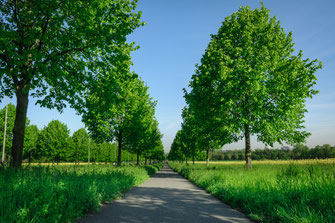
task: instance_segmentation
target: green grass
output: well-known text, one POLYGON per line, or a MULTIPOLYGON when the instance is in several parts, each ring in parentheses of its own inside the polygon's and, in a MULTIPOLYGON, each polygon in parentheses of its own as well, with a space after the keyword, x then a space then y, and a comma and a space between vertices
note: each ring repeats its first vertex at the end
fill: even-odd
POLYGON ((110 165, 68 166, 34 166, 26 167, 20 170, 8 169, 0 169, 0 222, 70 222, 98 208, 100 204, 117 198, 134 186, 143 183, 151 175, 161 168, 162 164, 143 167, 114 167, 110 165))
POLYGON ((184 165, 176 163, 169 163, 170 167, 225 202, 247 214, 251 219, 261 222, 297 222, 301 223, 306 222, 335 222, 335 164, 316 162, 304 165, 288 164, 275 165, 263 164, 253 165, 253 170, 246 170, 243 165, 218 165, 207 167, 201 164, 191 165, 184 165))

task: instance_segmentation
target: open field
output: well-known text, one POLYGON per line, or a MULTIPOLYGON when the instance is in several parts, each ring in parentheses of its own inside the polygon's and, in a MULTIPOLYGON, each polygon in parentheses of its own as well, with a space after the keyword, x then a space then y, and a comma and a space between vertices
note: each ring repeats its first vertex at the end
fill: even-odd
POLYGON ((254 161, 252 170, 246 170, 244 166, 244 162, 212 162, 208 168, 203 164, 190 165, 174 163, 176 162, 169 163, 170 167, 203 188, 232 206, 243 211, 252 219, 261 222, 335 222, 335 170, 334 159, 330 160, 320 160, 282 161, 254 161))
POLYGON ((111 165, 77 165, 33 166, 25 167, 19 170, 9 169, 0 169, 0 222, 69 222, 82 216, 85 214, 98 208, 101 203, 110 201, 120 196, 135 185, 141 184, 151 175, 161 168, 163 164, 140 167, 115 167, 111 165))
MULTIPOLYGON (((252 163, 256 165, 260 164, 273 165, 286 165, 290 164, 303 165, 309 165, 322 164, 326 164, 335 165, 335 158, 331 158, 329 159, 314 159, 294 160, 270 160, 252 161, 252 163)), ((245 165, 245 161, 210 161, 209 164, 212 165, 245 165)), ((195 164, 206 164, 206 161, 195 161, 195 164)), ((189 161, 190 163, 193 161, 189 161)))

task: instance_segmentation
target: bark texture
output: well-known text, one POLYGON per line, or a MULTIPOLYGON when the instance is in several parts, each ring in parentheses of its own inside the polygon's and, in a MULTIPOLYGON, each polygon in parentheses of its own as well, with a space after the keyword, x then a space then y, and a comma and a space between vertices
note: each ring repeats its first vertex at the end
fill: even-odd
POLYGON ((26 123, 26 119, 28 106, 28 99, 29 91, 25 92, 24 93, 24 88, 18 88, 16 92, 17 102, 15 119, 13 131, 13 141, 11 155, 11 166, 15 168, 20 168, 22 164, 22 156, 24 141, 24 135, 26 123))

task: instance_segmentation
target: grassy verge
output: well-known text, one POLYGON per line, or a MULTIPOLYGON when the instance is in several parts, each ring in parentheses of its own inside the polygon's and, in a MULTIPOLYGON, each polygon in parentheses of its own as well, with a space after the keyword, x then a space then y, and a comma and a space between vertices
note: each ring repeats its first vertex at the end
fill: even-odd
POLYGON ((218 165, 207 167, 201 164, 189 165, 174 163, 169 163, 170 167, 217 197, 225 201, 235 208, 240 209, 252 219, 261 222, 335 222, 335 164, 319 161, 314 163, 302 164, 273 164, 254 164, 252 170, 246 170, 243 165, 230 164, 222 165, 218 165))
POLYGON ((0 222, 69 222, 82 216, 86 213, 97 209, 101 203, 113 200, 134 186, 142 183, 163 166, 160 164, 143 167, 114 167, 110 165, 68 166, 34 166, 26 167, 20 170, 4 169, 0 169, 0 222))

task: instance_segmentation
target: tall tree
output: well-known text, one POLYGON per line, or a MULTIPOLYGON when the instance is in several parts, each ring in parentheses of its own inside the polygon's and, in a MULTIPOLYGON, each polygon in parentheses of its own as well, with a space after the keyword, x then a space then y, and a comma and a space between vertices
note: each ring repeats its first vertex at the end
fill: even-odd
POLYGON ((66 106, 65 101, 75 108, 80 109, 80 97, 92 80, 95 73, 99 72, 104 67, 109 67, 122 58, 125 52, 134 49, 134 44, 126 44, 126 36, 141 25, 140 20, 141 12, 135 12, 137 0, 87 0, 81 1, 65 0, 61 1, 57 0, 42 1, 2 0, 0 4, 0 77, 1 81, 0 92, 0 99, 5 95, 11 96, 15 95, 17 99, 17 110, 13 134, 12 159, 12 166, 17 167, 21 166, 25 126, 29 95, 41 99, 37 101, 42 107, 52 108, 56 107, 60 111, 66 106))
POLYGON ((67 125, 57 120, 53 120, 47 124, 41 131, 39 135, 37 144, 38 154, 38 158, 43 160, 55 162, 64 161, 66 160, 69 153, 70 139, 69 130, 67 125))
POLYGON ((72 138, 73 144, 73 148, 71 156, 71 159, 79 164, 79 161, 87 161, 88 156, 89 136, 87 132, 84 128, 80 128, 80 129, 73 133, 72 138))
POLYGON ((295 55, 292 40, 292 32, 286 34, 275 17, 270 18, 269 11, 262 5, 260 9, 251 10, 250 7, 241 7, 239 11, 226 18, 216 35, 212 35, 211 40, 191 82, 192 90, 203 98, 207 95, 212 100, 222 126, 226 126, 230 132, 236 134, 237 139, 245 138, 245 156, 247 168, 251 168, 251 154, 250 135, 256 135, 258 140, 272 146, 274 142, 300 143, 304 141, 310 134, 304 130, 304 115, 307 111, 304 104, 307 97, 311 98, 318 92, 313 89, 317 79, 314 73, 323 66, 316 60, 303 59, 302 50, 295 55))
POLYGON ((167 158, 170 160, 175 160, 182 161, 182 163, 185 159, 185 156, 183 150, 182 152, 182 147, 181 134, 182 134, 181 130, 178 130, 174 139, 171 145, 171 149, 170 150, 167 158))
POLYGON ((23 154, 23 159, 28 159, 29 164, 30 163, 32 159, 33 158, 34 158, 37 152, 37 144, 40 131, 36 125, 29 125, 27 126, 26 126, 24 143, 23 154))
POLYGON ((130 62, 128 58, 123 61, 119 61, 118 66, 111 67, 110 69, 99 75, 96 81, 99 88, 94 87, 90 88, 85 98, 85 108, 82 112, 83 121, 87 126, 93 137, 101 142, 111 142, 115 139, 118 143, 118 158, 117 163, 121 166, 122 156, 122 150, 127 143, 124 136, 128 131, 132 131, 130 127, 133 120, 134 112, 139 105, 143 102, 139 96, 141 92, 140 89, 144 87, 143 82, 138 79, 136 74, 130 73, 129 68, 130 62))
POLYGON ((156 102, 151 99, 148 93, 148 87, 141 81, 137 81, 137 88, 135 96, 137 102, 132 111, 131 119, 128 126, 127 130, 124 136, 126 142, 126 146, 127 150, 136 154, 137 156, 137 166, 139 163, 139 156, 144 155, 146 162, 150 155, 150 154, 161 140, 162 135, 159 131, 158 127, 158 123, 155 117, 155 110, 156 102))

